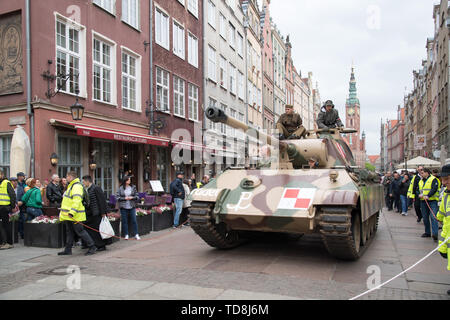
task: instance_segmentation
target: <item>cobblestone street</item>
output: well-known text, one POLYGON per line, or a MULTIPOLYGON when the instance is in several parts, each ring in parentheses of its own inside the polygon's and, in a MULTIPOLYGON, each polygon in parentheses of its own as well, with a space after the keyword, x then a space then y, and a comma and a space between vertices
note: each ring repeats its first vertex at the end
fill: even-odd
MULTIPOLYGON (((107 251, 86 258, 79 248, 74 249, 74 254, 69 257, 56 256, 59 249, 30 248, 19 244, 13 249, 0 252, 0 299, 51 299, 138 299, 231 300, 349 299, 367 290, 368 266, 378 266, 381 271, 381 282, 386 281, 409 267, 436 247, 436 242, 419 237, 424 232, 422 223, 418 224, 412 211, 407 218, 386 209, 380 217, 379 227, 376 237, 362 258, 355 262, 338 261, 328 255, 319 238, 306 235, 297 242, 275 237, 250 242, 234 250, 223 251, 210 248, 188 227, 178 230, 171 229, 152 233, 138 241, 121 241, 110 246, 107 251), (81 289, 68 290, 66 268, 72 264, 81 268, 81 289)), ((449 300, 446 292, 450 287, 450 277, 444 260, 436 253, 415 268, 383 287, 360 298, 370 300, 419 299, 449 300)))

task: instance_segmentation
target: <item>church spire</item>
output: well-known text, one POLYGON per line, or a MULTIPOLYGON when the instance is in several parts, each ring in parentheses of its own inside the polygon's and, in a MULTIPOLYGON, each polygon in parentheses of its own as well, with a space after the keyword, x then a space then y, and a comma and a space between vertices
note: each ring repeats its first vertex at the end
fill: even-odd
POLYGON ((352 64, 350 81, 349 96, 349 97, 347 100, 347 105, 360 105, 359 100, 357 97, 357 93, 356 82, 354 67, 353 62, 352 64))

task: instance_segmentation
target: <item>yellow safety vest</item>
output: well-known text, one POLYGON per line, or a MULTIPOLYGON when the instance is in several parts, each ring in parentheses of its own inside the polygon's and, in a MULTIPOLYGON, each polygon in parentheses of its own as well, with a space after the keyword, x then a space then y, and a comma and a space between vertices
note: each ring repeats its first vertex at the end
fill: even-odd
POLYGON ((9 180, 5 179, 4 179, 0 185, 0 206, 7 206, 11 204, 10 196, 9 195, 7 190, 8 186, 8 183, 12 186, 11 182, 9 180))
MULTIPOLYGON (((441 237, 439 240, 439 245, 441 245, 447 237, 450 237, 450 198, 449 200, 450 194, 448 193, 444 193, 438 213, 436 217, 439 221, 443 222, 441 237)), ((440 253, 446 253, 448 258, 450 255, 450 246, 448 242, 442 245, 439 249, 440 253)), ((450 259, 447 258, 448 262, 447 269, 450 270, 450 259)))
POLYGON ((82 202, 83 196, 83 187, 78 178, 72 181, 68 186, 66 191, 63 196, 63 199, 61 205, 61 209, 59 217, 60 221, 66 221, 64 220, 81 222, 86 220, 86 216, 85 209, 82 202), (73 217, 73 218, 69 216, 70 213, 73 217))
POLYGON ((415 194, 413 193, 415 178, 416 180, 417 175, 415 175, 412 179, 408 189, 407 196, 409 198, 415 199, 413 198, 415 198, 415 194))
POLYGON ((430 190, 431 192, 432 186, 432 182, 437 178, 432 175, 431 174, 424 185, 424 183, 422 179, 419 183, 419 187, 420 193, 424 195, 424 196, 428 196, 429 200, 439 201, 439 187, 435 194, 431 195, 429 195, 430 190))

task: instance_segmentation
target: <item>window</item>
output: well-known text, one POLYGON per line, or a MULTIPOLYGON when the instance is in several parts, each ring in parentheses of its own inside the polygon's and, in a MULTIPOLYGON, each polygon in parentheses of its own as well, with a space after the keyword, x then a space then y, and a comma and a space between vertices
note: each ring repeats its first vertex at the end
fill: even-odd
POLYGON ((98 39, 94 38, 93 45, 93 82, 94 90, 93 99, 99 101, 107 103, 115 103, 113 94, 113 90, 115 90, 115 77, 113 74, 113 66, 115 66, 115 50, 114 46, 98 39))
POLYGON ((238 33, 237 50, 238 54, 243 58, 243 53, 244 55, 243 50, 244 50, 243 45, 244 41, 243 36, 239 33, 238 33))
MULTIPOLYGON (((235 137, 236 133, 236 132, 235 128, 229 126, 228 129, 228 133, 231 137, 235 137)), ((234 109, 230 109, 230 114, 231 118, 236 119, 237 121, 236 112, 234 109)))
POLYGON ((184 117, 185 115, 185 84, 184 80, 175 76, 174 77, 174 114, 180 116, 184 117))
MULTIPOLYGON (((225 123, 220 123, 220 133, 225 135, 226 133, 227 135, 227 125, 223 124, 225 123)), ((227 107, 226 105, 221 103, 221 107, 220 109, 224 111, 225 114, 227 114, 227 107)))
POLYGON ((189 83, 188 86, 188 105, 189 119, 192 120, 198 121, 198 100, 199 91, 198 87, 194 85, 189 83))
POLYGON ((140 98, 140 58, 124 52, 122 54, 122 104, 123 108, 139 111, 141 110, 140 98))
MULTIPOLYGON (((216 107, 217 101, 215 99, 211 98, 209 98, 209 107, 216 107)), ((216 127, 215 129, 215 123, 212 121, 208 119, 207 120, 209 123, 209 129, 215 131, 216 127)))
POLYGON ((164 13, 157 8, 156 7, 155 20, 155 38, 156 43, 169 50, 169 16, 164 13))
POLYGON ((210 0, 208 0, 208 22, 215 30, 216 26, 215 10, 215 6, 214 3, 210 0))
POLYGON ((215 82, 217 81, 216 74, 216 50, 209 46, 208 49, 208 77, 215 82))
POLYGON ((244 100, 245 98, 245 94, 244 75, 243 73, 239 71, 238 74, 238 95, 240 99, 244 100))
POLYGON ((173 53, 183 59, 185 59, 185 37, 184 28, 180 25, 174 21, 173 26, 173 53))
POLYGON ((195 17, 198 17, 198 0, 188 0, 188 11, 192 13, 195 17))
POLYGON ((77 138, 65 137, 58 136, 58 153, 59 157, 58 170, 58 175, 61 177, 65 177, 68 171, 76 171, 80 178, 82 175, 82 163, 81 154, 82 156, 81 147, 81 139, 77 138))
POLYGON ((101 187, 107 196, 114 194, 113 183, 113 174, 114 170, 113 165, 114 165, 113 158, 113 143, 101 141, 97 140, 98 141, 94 141, 94 150, 97 151, 94 157, 95 162, 97 165, 94 175, 95 179, 95 184, 101 187))
POLYGON ((122 0, 122 20, 137 29, 139 29, 139 1, 137 0, 122 0))
POLYGON ((227 89, 227 61, 221 55, 220 58, 220 75, 219 73, 220 79, 220 84, 223 88, 227 89))
POLYGON ((236 68, 231 64, 229 65, 230 75, 230 88, 229 88, 231 93, 236 95, 236 68))
POLYGON ((113 14, 114 14, 114 0, 93 0, 93 4, 94 3, 107 11, 108 11, 113 14))
POLYGON ((190 33, 188 35, 188 62, 195 67, 198 68, 198 40, 195 36, 190 33))
POLYGON ((236 46, 236 39, 235 28, 230 22, 229 27, 229 38, 230 46, 233 48, 237 47, 236 46))
POLYGON ((75 27, 75 25, 71 23, 57 19, 56 24, 56 71, 58 75, 65 75, 70 74, 69 79, 66 83, 63 84, 62 77, 57 77, 57 84, 61 91, 67 93, 76 94, 78 89, 81 96, 85 96, 84 86, 80 86, 80 80, 84 79, 80 74, 80 70, 84 65, 84 58, 82 58, 81 38, 84 37, 84 29, 75 27))
POLYGON ((159 111, 170 112, 169 105, 169 73, 166 71, 158 67, 156 67, 156 109, 159 111))
POLYGON ((225 16, 221 13, 219 13, 219 32, 222 37, 226 40, 226 20, 225 16))
POLYGON ((5 177, 10 177, 10 158, 11 148, 12 136, 1 136, 0 139, 0 168, 4 173, 5 177))

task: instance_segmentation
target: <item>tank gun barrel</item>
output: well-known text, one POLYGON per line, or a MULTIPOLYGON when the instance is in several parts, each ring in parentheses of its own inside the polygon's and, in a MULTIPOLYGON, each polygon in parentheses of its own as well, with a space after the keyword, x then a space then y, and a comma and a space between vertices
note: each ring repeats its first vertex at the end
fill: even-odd
POLYGON ((227 125, 233 128, 243 130, 246 134, 252 135, 250 131, 257 133, 258 137, 255 137, 259 140, 270 145, 276 145, 280 143, 279 140, 273 137, 258 130, 254 129, 250 127, 244 123, 237 120, 229 116, 222 110, 218 108, 214 107, 208 107, 205 112, 208 119, 213 122, 217 123, 219 122, 227 125))

